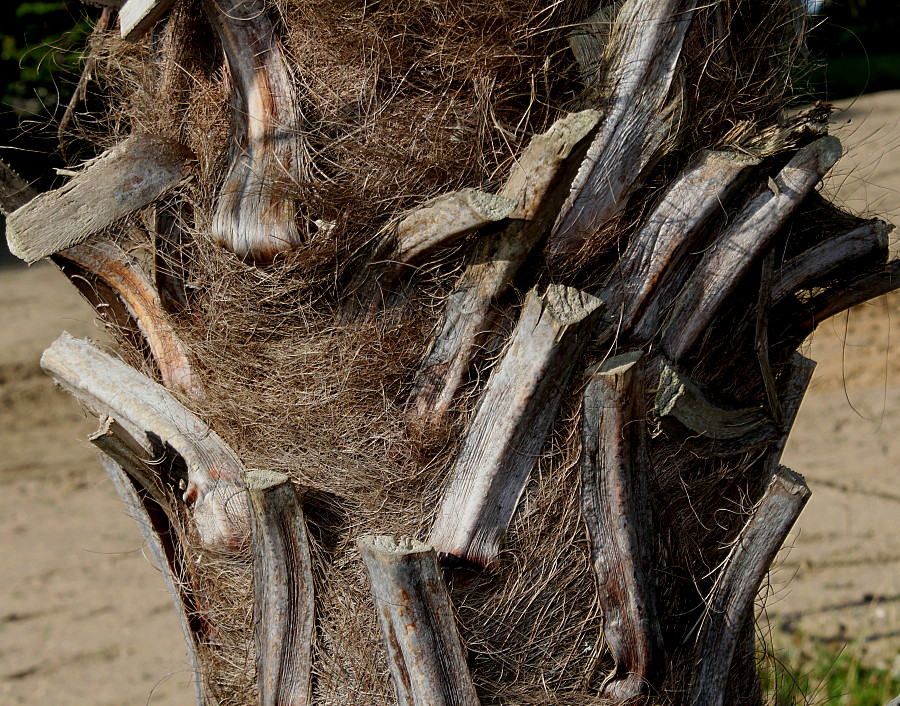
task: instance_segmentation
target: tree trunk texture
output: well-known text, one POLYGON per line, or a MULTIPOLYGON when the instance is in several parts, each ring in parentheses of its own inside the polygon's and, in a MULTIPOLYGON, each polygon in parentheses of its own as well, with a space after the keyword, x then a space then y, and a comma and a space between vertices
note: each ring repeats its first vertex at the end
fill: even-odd
MULTIPOLYGON (((753 608, 760 584, 810 494, 802 478, 779 462, 815 364, 795 351, 822 320, 900 286, 900 261, 888 262, 889 223, 843 215, 814 192, 841 154, 820 107, 787 119, 778 111, 726 119, 732 106, 716 105, 719 138, 708 143, 689 135, 695 103, 726 98, 688 84, 701 46, 718 66, 737 67, 741 48, 729 40, 730 3, 656 0, 603 3, 575 21, 567 41, 584 91, 538 130, 496 177, 413 200, 359 240, 322 246, 338 229, 301 197, 315 180, 332 185, 344 178, 326 155, 339 132, 311 137, 318 77, 304 74, 282 33, 291 20, 264 0, 202 0, 199 4, 126 0, 118 11, 123 38, 153 47, 144 60, 177 139, 136 132, 76 171, 60 189, 38 195, 0 161, 0 202, 12 251, 29 263, 50 256, 115 333, 129 363, 65 333, 43 354, 44 371, 103 421, 91 441, 144 536, 178 609, 196 679, 198 705, 221 702, 214 657, 251 672, 244 694, 228 694, 227 703, 270 705, 344 703, 326 689, 337 680, 352 684, 367 669, 375 681, 353 703, 447 704, 524 703, 760 705, 753 608), (404 380, 351 380, 397 410, 392 442, 356 450, 353 464, 337 452, 330 472, 339 477, 367 454, 425 459, 413 474, 365 479, 383 491, 380 502, 350 501, 316 486, 299 459, 312 458, 302 443, 288 451, 245 447, 239 418, 228 436, 212 428, 215 409, 242 409, 243 400, 210 399, 209 372, 185 334, 208 314, 214 329, 219 291, 197 299, 196 239, 231 252, 234 268, 255 280, 274 315, 239 332, 248 356, 279 346, 278 322, 298 315, 292 295, 264 293, 281 268, 321 267, 317 251, 345 258, 326 274, 335 298, 309 316, 328 318, 322 340, 352 334, 354 358, 389 328, 418 316, 429 321, 404 380), (561 599, 603 617, 572 629, 569 652, 535 659, 584 665, 577 689, 507 667, 506 654, 478 652, 479 630, 505 611, 541 616, 536 594, 498 608, 532 576, 501 584, 521 565, 560 575, 574 555, 584 556, 583 586, 561 599), (195 154, 189 147, 192 127, 176 108, 203 74, 227 100, 228 142, 220 154, 195 154), (574 500, 580 534, 538 556, 523 556, 554 520, 534 519, 541 488, 574 500), (206 594, 201 573, 210 560, 253 578, 245 597, 206 594), (225 654, 217 600, 248 616, 242 655, 225 654), (325 626, 335 595, 352 595, 356 614, 340 616, 368 633, 335 637, 325 626), (222 52, 214 68, 192 55, 190 26, 222 52), (419 515, 388 537, 398 518, 394 495, 406 492, 419 515), (541 682, 521 700, 499 696, 516 678, 541 682), (286 456, 291 475, 251 464, 286 456), (355 640, 371 653, 353 663, 342 640, 355 640), (437 291, 424 315, 417 289, 437 291), (423 437, 441 447, 428 457, 423 437)), ((352 111, 396 87, 379 80, 365 97, 338 86, 352 135, 367 132, 352 111)), ((545 637, 509 621, 509 652, 540 645, 545 637)))

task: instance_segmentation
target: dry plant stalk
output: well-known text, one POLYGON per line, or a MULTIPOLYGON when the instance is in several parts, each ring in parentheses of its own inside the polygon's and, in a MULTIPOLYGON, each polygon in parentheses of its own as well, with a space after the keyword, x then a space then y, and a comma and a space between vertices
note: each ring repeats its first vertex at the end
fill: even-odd
POLYGON ((816 184, 840 156, 840 144, 827 134, 827 106, 784 117, 789 70, 802 50, 805 21, 791 0, 625 0, 621 2, 514 0, 358 4, 293 0, 183 0, 125 41, 101 23, 91 41, 92 79, 107 100, 106 131, 82 136, 111 149, 56 191, 35 198, 15 173, 0 164, 0 209, 11 212, 9 234, 27 260, 51 255, 111 321, 123 361, 65 336, 44 354, 47 371, 106 420, 94 440, 119 490, 144 525, 180 610, 202 703, 433 704, 741 703, 761 701, 748 612, 759 583, 806 495, 802 481, 777 465, 814 365, 795 350, 824 317, 899 286, 900 262, 887 262, 887 224, 844 214, 815 193, 816 184))

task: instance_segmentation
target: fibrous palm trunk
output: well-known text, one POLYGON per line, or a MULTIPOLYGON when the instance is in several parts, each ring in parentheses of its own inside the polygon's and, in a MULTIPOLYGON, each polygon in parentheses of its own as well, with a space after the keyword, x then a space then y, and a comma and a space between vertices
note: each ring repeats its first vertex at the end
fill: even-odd
MULTIPOLYGON (((528 113, 506 125, 516 105, 478 71, 479 51, 503 13, 479 4, 414 3, 395 8, 244 0, 162 3, 127 0, 122 15, 156 20, 121 30, 142 43, 138 52, 98 35, 93 46, 113 75, 115 58, 131 69, 129 120, 135 133, 52 193, 35 196, 10 171, 0 182, 11 248, 29 262, 51 256, 115 329, 128 364, 65 334, 45 352, 43 368, 104 420, 92 441, 148 540, 181 615, 201 703, 568 703, 760 704, 753 606, 761 581, 810 493, 801 476, 779 465, 780 455, 815 365, 796 350, 821 320, 893 288, 897 262, 887 262, 888 224, 844 214, 821 199, 815 188, 842 153, 822 105, 789 118, 782 112, 789 65, 802 41, 803 16, 788 2, 661 0, 502 6, 512 30, 546 38, 546 56, 530 57, 528 113), (490 174, 464 165, 422 185, 402 181, 400 162, 425 181, 442 162, 416 139, 474 153, 505 140, 507 155, 490 174), (343 42, 376 55, 374 78, 338 55, 343 42), (461 64, 480 81, 446 80, 461 64), (371 146, 396 143, 397 161, 371 146), (471 35, 477 50, 468 57, 459 38, 471 35), (443 119, 436 137, 417 130, 443 119), (388 194, 391 178, 411 193, 388 194), (401 77, 384 67, 408 61, 401 77), (230 115, 214 100, 228 94, 230 115)), ((520 99, 523 77, 506 87, 520 99)))

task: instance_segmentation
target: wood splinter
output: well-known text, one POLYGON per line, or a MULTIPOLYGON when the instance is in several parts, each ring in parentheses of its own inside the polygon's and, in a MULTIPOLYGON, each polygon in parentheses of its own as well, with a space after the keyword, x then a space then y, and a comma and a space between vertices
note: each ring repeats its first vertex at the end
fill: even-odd
POLYGON ((451 602, 435 552, 429 545, 409 538, 394 539, 388 536, 364 536, 357 540, 369 577, 373 596, 398 700, 401 706, 478 706, 479 702, 465 658, 465 653, 458 634, 451 602))
POLYGON ((268 471, 250 471, 245 474, 244 480, 250 500, 253 562, 253 596, 257 674, 260 706, 302 706, 311 703, 312 655, 314 640, 314 598, 312 566, 305 520, 296 492, 287 475, 268 471))
POLYGON ((810 496, 810 491, 802 476, 780 465, 775 472, 762 498, 738 536, 707 600, 706 612, 698 634, 695 652, 697 667, 688 703, 698 706, 721 706, 725 701, 725 686, 740 633, 751 613, 757 592, 765 574, 810 496))
POLYGON ((517 325, 503 356, 490 376, 451 470, 449 482, 439 507, 429 540, 438 552, 484 566, 494 560, 530 474, 537 461, 576 363, 583 351, 602 300, 570 287, 551 285, 542 297, 533 291, 528 294, 517 325))
POLYGON ((656 587, 652 565, 652 521, 647 482, 649 463, 646 447, 642 353, 638 351, 619 355, 588 371, 588 382, 583 397, 582 456, 582 510, 591 545, 591 556, 604 618, 603 629, 605 640, 615 661, 615 668, 604 683, 600 695, 617 703, 644 703, 665 674, 665 659, 658 615, 656 587))
POLYGON ((239 459, 220 437, 160 385, 122 362, 106 354, 89 342, 64 333, 42 355, 41 366, 59 386, 71 393, 99 416, 113 418, 150 453, 168 446, 181 455, 187 466, 188 479, 183 498, 189 508, 201 542, 209 549, 228 550, 243 546, 249 534, 248 508, 242 480, 244 469, 239 459))

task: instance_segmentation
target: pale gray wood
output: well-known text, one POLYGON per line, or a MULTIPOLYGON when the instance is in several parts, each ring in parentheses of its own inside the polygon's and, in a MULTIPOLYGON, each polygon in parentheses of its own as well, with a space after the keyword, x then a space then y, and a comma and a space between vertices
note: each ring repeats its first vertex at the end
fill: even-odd
POLYGON ((211 229, 215 241, 240 257, 264 262, 301 244, 303 237, 297 225, 297 205, 286 191, 306 174, 306 161, 300 128, 299 100, 273 24, 267 15, 268 5, 264 0, 203 0, 208 16, 222 43, 233 85, 233 121, 235 128, 227 177, 220 190, 211 229))
POLYGON ((802 476, 784 467, 779 467, 775 472, 761 500, 746 523, 731 550, 707 600, 705 616, 699 630, 695 651, 696 666, 689 702, 696 706, 720 706, 725 703, 725 687, 740 632, 752 610, 760 583, 791 528, 808 500, 810 491, 802 476))
POLYGON ((413 539, 384 536, 364 536, 357 540, 368 574, 390 668, 400 706, 478 706, 479 702, 465 658, 465 653, 458 634, 453 609, 434 550, 428 545, 413 539))
POLYGON ((453 292, 446 301, 442 324, 416 378, 416 383, 407 400, 409 418, 414 425, 438 425, 444 422, 480 348, 481 339, 491 330, 496 300, 508 291, 515 274, 546 229, 555 212, 551 202, 573 154, 591 133, 602 115, 596 110, 587 110, 566 116, 554 123, 547 132, 535 137, 515 164, 512 172, 500 195, 517 203, 510 217, 515 219, 503 230, 480 241, 453 292))
POLYGON ((127 41, 138 41, 174 4, 176 0, 126 0, 121 5, 119 12, 121 37, 127 41))
POLYGON ((491 194, 473 189, 464 190, 441 196, 408 214, 391 230, 388 239, 393 246, 393 252, 388 259, 398 263, 412 263, 420 261, 435 250, 452 245, 460 238, 489 224, 510 217, 517 205, 516 201, 500 195, 491 194))
MULTIPOLYGON (((724 202, 746 179, 759 160, 735 153, 703 151, 672 183, 639 230, 630 241, 601 297, 609 303, 608 315, 628 331, 648 311, 648 305, 658 297, 663 279, 687 275, 687 267, 679 266, 696 244, 697 238, 712 218, 724 214, 724 202)), ((657 328, 658 306, 645 317, 642 328, 651 334, 657 328)))
POLYGON ((12 253, 30 264, 53 253, 79 243, 128 214, 151 203, 187 177, 193 155, 186 147, 172 140, 154 135, 135 134, 94 160, 61 188, 40 194, 8 216, 6 224, 8 244, 12 253))
POLYGON ((775 423, 758 408, 746 408, 726 407, 714 403, 699 385, 677 370, 668 361, 662 360, 660 364, 660 376, 655 398, 654 415, 666 424, 671 432, 695 444, 704 442, 703 450, 694 449, 702 455, 730 455, 768 444, 778 438, 778 429, 775 423), (675 428, 671 424, 671 419, 679 424, 675 428))
POLYGON ((101 463, 126 507, 127 512, 138 525, 144 541, 143 547, 149 551, 152 562, 161 574, 175 606, 185 639, 190 667, 193 674, 197 706, 207 706, 216 703, 213 697, 207 693, 206 680, 197 655, 197 635, 191 626, 191 610, 187 598, 181 589, 175 549, 164 545, 160 534, 133 480, 114 459, 102 452, 100 458, 101 463))
POLYGON ((606 54, 611 63, 607 75, 607 114, 571 186, 570 194, 553 227, 547 248, 548 258, 553 262, 559 262, 576 256, 601 226, 623 210, 629 194, 643 169, 650 163, 669 133, 673 109, 667 106, 684 37, 693 17, 696 0, 625 0, 614 22, 621 30, 612 36, 606 54))
POLYGON ((485 566, 495 558, 531 471, 536 463, 574 368, 590 336, 591 326, 602 303, 599 299, 569 287, 551 285, 542 297, 533 291, 528 294, 518 322, 507 347, 488 380, 450 472, 450 478, 439 507, 429 541, 437 551, 485 566))
POLYGON ((10 167, 0 159, 0 214, 7 216, 24 205, 36 196, 37 192, 10 167))
POLYGON ((588 372, 583 401, 581 483, 582 512, 590 540, 592 565, 597 579, 598 598, 603 611, 603 633, 616 667, 604 682, 601 695, 617 704, 647 697, 659 685, 665 673, 665 655, 658 615, 656 585, 652 565, 653 529, 647 482, 650 469, 647 455, 642 352, 618 354, 588 372))
POLYGON ((142 334, 159 369, 162 381, 167 388, 195 399, 202 399, 202 389, 189 361, 186 347, 168 320, 156 289, 137 261, 116 244, 104 239, 97 239, 56 252, 52 258, 103 315, 103 305, 110 305, 99 292, 85 291, 94 288, 92 283, 99 281, 111 290, 123 304, 136 330, 142 334))
POLYGON ((621 1, 612 5, 601 7, 576 25, 566 39, 579 68, 579 78, 587 90, 587 100, 597 104, 600 97, 603 57, 604 50, 610 38, 616 13, 621 5, 621 1))
POLYGON ((268 471, 249 471, 244 477, 251 509, 253 568, 253 600, 259 706, 304 706, 311 702, 312 656, 315 637, 314 588, 309 542, 304 515, 296 492, 287 475, 268 471))
POLYGON ((663 348, 669 357, 677 362, 693 350, 726 299, 761 255, 765 252, 775 234, 841 155, 840 141, 833 137, 823 137, 799 150, 775 178, 770 178, 767 187, 748 202, 710 248, 683 288, 664 336, 663 348))
POLYGON ((243 545, 249 533, 248 507, 242 479, 244 470, 240 460, 218 435, 160 385, 122 362, 111 357, 86 340, 77 339, 64 332, 43 354, 40 366, 64 389, 74 395, 96 414, 113 418, 136 440, 151 451, 155 444, 168 445, 183 457, 188 469, 188 482, 184 497, 201 540, 207 547, 226 550, 243 545))
POLYGON ((888 236, 894 227, 876 218, 847 232, 829 239, 784 263, 777 271, 771 294, 773 306, 790 295, 808 287, 840 268, 863 259, 878 258, 885 264, 888 257, 888 236))

